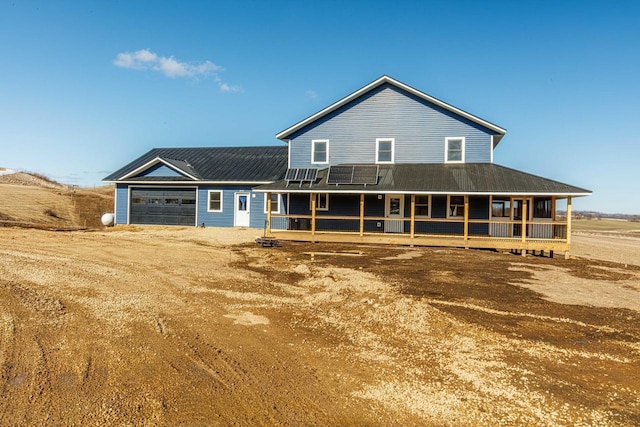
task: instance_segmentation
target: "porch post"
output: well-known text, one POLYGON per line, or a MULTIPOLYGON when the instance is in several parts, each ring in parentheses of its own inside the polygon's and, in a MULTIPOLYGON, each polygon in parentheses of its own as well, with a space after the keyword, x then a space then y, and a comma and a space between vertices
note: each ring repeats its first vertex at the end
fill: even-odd
POLYGON ((314 239, 316 227, 316 208, 317 194, 315 193, 311 193, 311 206, 312 210, 311 227, 312 242, 313 244, 315 239, 314 239))
POLYGON ((411 197, 410 219, 410 236, 412 243, 414 238, 415 232, 415 212, 416 198, 415 194, 412 194, 411 197))
POLYGON ((267 196, 267 217, 266 232, 266 236, 271 236, 271 223, 272 203, 272 193, 268 192, 266 196, 267 196))
POLYGON ((364 232, 364 201, 365 197, 363 192, 360 195, 360 201, 359 205, 360 209, 359 228, 359 233, 361 237, 363 236, 364 232))
POLYGON ((568 250, 565 253, 565 259, 569 259, 570 255, 571 236, 572 228, 571 224, 572 220, 572 197, 568 195, 567 202, 567 209, 566 214, 567 218, 567 227, 566 234, 567 232, 566 241, 568 250))
POLYGON ((522 256, 526 256, 526 240, 527 228, 526 221, 528 213, 528 208, 527 199, 523 197, 522 216, 522 222, 521 239, 523 244, 522 247, 522 256))
POLYGON ((468 249, 469 247, 468 243, 469 233, 469 200, 468 195, 464 195, 464 233, 463 231, 464 236, 464 240, 465 248, 468 249))

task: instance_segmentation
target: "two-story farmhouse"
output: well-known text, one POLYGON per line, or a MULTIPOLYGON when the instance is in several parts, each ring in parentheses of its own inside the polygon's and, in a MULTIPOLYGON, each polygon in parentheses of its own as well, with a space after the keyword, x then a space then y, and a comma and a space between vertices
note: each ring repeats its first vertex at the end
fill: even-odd
POLYGON ((366 242, 527 250, 568 251, 570 246, 570 214, 572 197, 589 195, 590 191, 501 166, 493 162, 494 149, 506 133, 505 129, 450 105, 387 76, 384 76, 276 135, 286 146, 268 147, 155 149, 106 178, 116 183, 116 223, 163 224, 268 227, 268 232, 284 240, 366 242), (565 200, 568 213, 565 219, 557 220, 556 207, 558 200, 565 200))

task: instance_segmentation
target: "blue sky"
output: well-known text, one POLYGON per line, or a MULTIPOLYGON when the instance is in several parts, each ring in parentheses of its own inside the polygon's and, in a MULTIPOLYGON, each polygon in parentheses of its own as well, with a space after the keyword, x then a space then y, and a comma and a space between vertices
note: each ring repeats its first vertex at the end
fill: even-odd
POLYGON ((385 74, 509 130, 495 152, 496 163, 593 190, 593 196, 576 199, 574 209, 640 214, 640 4, 636 2, 468 2, 430 1, 346 2, 253 2, 17 1, 0 1, 0 166, 42 173, 66 183, 93 186, 110 173, 154 147, 244 145, 278 145, 275 134, 385 74))

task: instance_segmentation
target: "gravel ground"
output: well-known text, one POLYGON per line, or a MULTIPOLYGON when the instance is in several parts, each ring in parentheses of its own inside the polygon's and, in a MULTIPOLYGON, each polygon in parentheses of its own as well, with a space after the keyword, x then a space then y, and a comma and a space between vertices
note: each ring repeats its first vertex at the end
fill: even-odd
POLYGON ((516 256, 489 251, 284 243, 282 248, 262 249, 251 243, 261 230, 161 227, 117 227, 97 232, 59 232, 8 228, 0 230, 0 369, 0 425, 430 425, 434 426, 559 425, 640 425, 640 313, 637 308, 640 267, 579 259, 571 260, 516 256))

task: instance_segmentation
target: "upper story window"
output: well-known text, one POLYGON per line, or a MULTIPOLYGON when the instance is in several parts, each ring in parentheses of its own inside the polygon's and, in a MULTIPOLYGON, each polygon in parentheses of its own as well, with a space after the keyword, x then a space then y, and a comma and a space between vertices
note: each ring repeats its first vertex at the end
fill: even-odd
POLYGON ((222 212, 222 191, 213 190, 208 192, 208 212, 222 212))
POLYGON ((377 138, 376 141, 376 163, 394 163, 394 150, 395 140, 392 138, 377 138))
POLYGON ((463 163, 465 160, 465 137, 449 137, 445 139, 445 162, 450 163, 463 163))
MULTIPOLYGON (((279 214, 280 210, 279 206, 280 206, 279 200, 280 200, 279 194, 273 193, 271 195, 271 213, 279 214)), ((267 203, 268 199, 268 195, 266 193, 264 196, 264 213, 268 213, 267 203)))
POLYGON ((314 164, 325 164, 329 162, 329 140, 312 140, 312 158, 311 162, 314 164))

